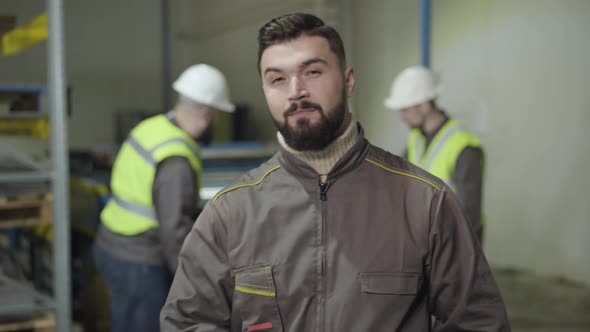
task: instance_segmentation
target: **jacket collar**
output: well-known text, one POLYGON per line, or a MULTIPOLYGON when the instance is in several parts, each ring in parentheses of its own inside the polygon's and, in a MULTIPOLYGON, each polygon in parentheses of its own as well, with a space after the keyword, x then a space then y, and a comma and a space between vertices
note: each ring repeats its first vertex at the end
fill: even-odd
MULTIPOLYGON (((358 126, 359 134, 356 142, 339 160, 328 174, 327 181, 330 181, 356 168, 366 157, 368 150, 369 143, 364 134, 364 130, 359 122, 358 126)), ((279 147, 278 160, 282 167, 295 176, 312 179, 319 179, 319 174, 309 165, 286 150, 282 147, 279 147)))

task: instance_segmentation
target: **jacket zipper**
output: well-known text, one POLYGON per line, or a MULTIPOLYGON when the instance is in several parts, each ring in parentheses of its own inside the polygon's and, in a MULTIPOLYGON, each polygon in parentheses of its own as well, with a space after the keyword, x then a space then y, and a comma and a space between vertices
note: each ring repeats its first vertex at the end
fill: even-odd
POLYGON ((316 330, 320 332, 324 332, 324 317, 325 295, 325 287, 326 261, 326 255, 325 251, 326 245, 326 209, 327 193, 329 186, 328 182, 322 182, 320 178, 319 184, 320 190, 321 212, 320 237, 320 263, 319 270, 318 301, 318 322, 316 330))
POLYGON ((326 201, 327 199, 327 192, 328 186, 327 182, 321 182, 321 180, 319 184, 320 188, 320 200, 322 201, 326 201))
POLYGON ((325 237, 326 239, 326 209, 327 193, 329 185, 328 182, 321 182, 321 180, 319 184, 320 188, 321 212, 321 229, 320 233, 321 245, 321 256, 320 274, 323 278, 326 268, 326 257, 325 252, 326 242, 325 237))

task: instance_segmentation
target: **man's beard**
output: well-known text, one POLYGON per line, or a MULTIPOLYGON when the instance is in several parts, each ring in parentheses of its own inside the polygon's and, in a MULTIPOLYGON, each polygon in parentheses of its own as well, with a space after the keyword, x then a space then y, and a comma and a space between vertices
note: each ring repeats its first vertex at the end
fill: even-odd
POLYGON ((199 137, 199 138, 195 140, 201 145, 205 146, 209 145, 212 141, 214 136, 214 128, 213 124, 210 124, 207 128, 199 137))
POLYGON ((336 107, 331 117, 328 117, 320 105, 306 101, 302 101, 299 103, 293 103, 289 109, 284 114, 284 122, 282 124, 275 120, 275 124, 288 146, 299 151, 321 150, 334 141, 338 136, 339 130, 345 118, 346 112, 346 99, 344 95, 340 102, 336 107), (318 124, 312 126, 309 119, 305 118, 299 118, 294 126, 290 126, 288 122, 288 116, 301 108, 306 109, 313 109, 319 113, 321 118, 318 124))

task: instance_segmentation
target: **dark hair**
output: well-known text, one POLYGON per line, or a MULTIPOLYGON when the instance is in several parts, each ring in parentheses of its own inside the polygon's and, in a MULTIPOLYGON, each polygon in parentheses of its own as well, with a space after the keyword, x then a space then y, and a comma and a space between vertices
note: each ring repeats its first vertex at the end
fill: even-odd
POLYGON ((340 62, 341 67, 345 67, 346 63, 345 52, 342 39, 335 29, 327 25, 319 18, 311 14, 299 13, 291 13, 275 18, 265 24, 259 29, 258 38, 258 69, 260 72, 260 64, 262 55, 265 49, 273 45, 289 41, 297 38, 303 35, 308 36, 317 36, 325 38, 328 42, 331 50, 336 54, 340 62))

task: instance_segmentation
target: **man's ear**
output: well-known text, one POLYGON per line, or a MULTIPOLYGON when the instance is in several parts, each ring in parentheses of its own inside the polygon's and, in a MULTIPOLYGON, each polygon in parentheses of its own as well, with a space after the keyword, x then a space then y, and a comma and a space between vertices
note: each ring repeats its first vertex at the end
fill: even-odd
POLYGON ((417 113, 423 115, 427 115, 428 111, 428 105, 427 107, 426 103, 422 102, 423 103, 417 104, 414 108, 416 109, 417 113))
POLYGON ((356 83, 356 81, 354 71, 352 67, 347 67, 344 72, 345 85, 347 97, 351 97, 353 94, 356 83))

